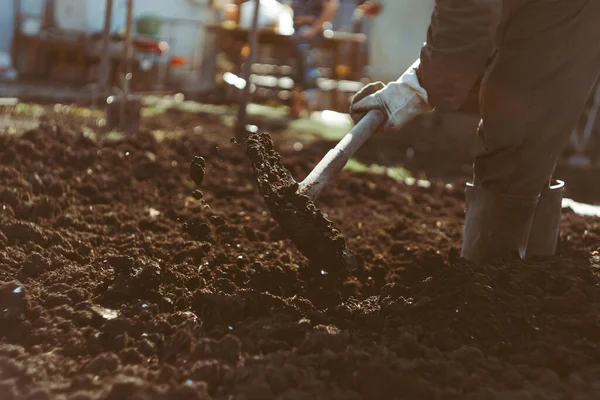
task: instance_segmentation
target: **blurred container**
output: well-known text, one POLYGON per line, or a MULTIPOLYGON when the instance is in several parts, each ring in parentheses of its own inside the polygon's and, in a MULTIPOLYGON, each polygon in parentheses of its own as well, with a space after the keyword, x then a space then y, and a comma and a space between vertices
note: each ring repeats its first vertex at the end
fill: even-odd
POLYGON ((149 14, 139 17, 136 21, 136 30, 139 34, 154 38, 158 38, 160 35, 162 27, 162 18, 158 16, 149 14))

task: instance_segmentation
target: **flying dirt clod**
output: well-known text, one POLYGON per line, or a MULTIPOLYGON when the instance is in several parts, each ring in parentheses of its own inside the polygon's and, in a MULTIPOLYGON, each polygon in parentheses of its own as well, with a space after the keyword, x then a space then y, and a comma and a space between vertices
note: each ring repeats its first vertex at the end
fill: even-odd
POLYGON ((203 182, 205 174, 205 167, 206 163, 204 158, 199 156, 195 156, 190 164, 190 178, 194 181, 197 186, 201 186, 203 182))

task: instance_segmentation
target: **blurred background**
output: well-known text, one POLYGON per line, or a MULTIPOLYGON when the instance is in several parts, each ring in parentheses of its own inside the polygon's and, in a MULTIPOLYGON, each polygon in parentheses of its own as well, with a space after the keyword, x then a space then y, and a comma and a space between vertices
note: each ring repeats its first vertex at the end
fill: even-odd
MULTIPOLYGON (((258 47, 250 61, 251 23, 255 1, 220 0, 4 0, 0 6, 0 97, 26 102, 79 104, 106 111, 108 128, 125 127, 122 119, 132 119, 131 128, 135 131, 144 100, 153 96, 196 104, 195 110, 203 110, 202 105, 216 105, 226 107, 219 112, 230 116, 244 101, 246 63, 250 63, 248 101, 256 114, 265 114, 253 121, 267 129, 285 126, 295 120, 329 119, 325 124, 350 123, 346 114, 351 97, 368 82, 394 80, 414 61, 425 38, 434 0, 337 0, 333 17, 323 23, 317 36, 310 42, 310 53, 298 53, 295 18, 299 5, 311 0, 260 0, 258 22, 258 47), (303 58, 313 59, 318 75, 316 86, 319 96, 307 113, 291 115, 299 66, 303 58)), ((431 113, 407 127, 403 135, 383 135, 374 140, 380 163, 398 162, 398 152, 412 160, 420 148, 457 160, 468 165, 478 145, 474 132, 478 119, 476 87, 469 101, 458 113, 445 114, 431 113), (388 154, 390 140, 395 154, 388 154)), ((594 169, 598 167, 600 86, 596 84, 565 154, 564 164, 575 168, 594 169)))

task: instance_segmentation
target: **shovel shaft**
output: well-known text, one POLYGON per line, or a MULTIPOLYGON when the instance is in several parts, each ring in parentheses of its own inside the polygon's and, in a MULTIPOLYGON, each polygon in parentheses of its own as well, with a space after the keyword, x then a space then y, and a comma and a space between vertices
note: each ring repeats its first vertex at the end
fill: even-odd
POLYGON ((299 185, 299 192, 314 200, 318 197, 323 188, 342 170, 348 161, 356 152, 381 125, 385 121, 385 116, 380 110, 371 110, 354 126, 334 148, 329 151, 326 155, 315 167, 310 173, 299 185))
POLYGON ((358 150, 379 128, 385 120, 385 116, 384 113, 378 110, 371 110, 350 130, 334 148, 344 152, 347 156, 349 160, 358 150))

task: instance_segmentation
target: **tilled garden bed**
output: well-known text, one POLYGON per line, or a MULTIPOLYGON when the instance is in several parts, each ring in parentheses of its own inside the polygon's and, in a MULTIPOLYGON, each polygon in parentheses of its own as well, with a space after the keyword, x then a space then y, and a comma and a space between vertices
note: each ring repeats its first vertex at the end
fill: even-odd
MULTIPOLYGON (((346 171, 318 200, 318 205, 345 235, 357 258, 359 267, 345 277, 330 273, 327 265, 311 265, 281 233, 257 191, 249 162, 236 144, 230 144, 231 130, 207 119, 180 135, 157 137, 146 132, 135 138, 90 137, 68 127, 47 122, 22 135, 0 135, 0 399, 151 399, 597 399, 600 393, 600 262, 598 256, 600 220, 564 211, 558 257, 493 265, 472 265, 459 259, 464 206, 462 181, 401 182, 379 175, 346 171), (195 154, 207 159, 202 199, 193 198, 194 184, 188 176, 188 165, 195 154)), ((300 179, 325 152, 319 143, 281 154, 289 170, 300 179)))

